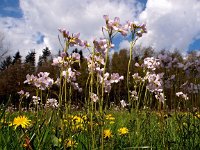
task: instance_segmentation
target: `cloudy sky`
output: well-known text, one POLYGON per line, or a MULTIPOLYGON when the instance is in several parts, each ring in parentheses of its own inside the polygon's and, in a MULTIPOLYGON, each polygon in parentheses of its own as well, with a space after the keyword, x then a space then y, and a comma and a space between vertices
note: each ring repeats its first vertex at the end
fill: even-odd
MULTIPOLYGON (((58 28, 64 28, 72 32, 81 32, 81 39, 92 41, 92 39, 102 37, 101 28, 104 24, 103 15, 108 14, 112 19, 116 16, 120 17, 122 23, 128 20, 133 21, 137 21, 142 23, 146 23, 148 32, 138 41, 138 45, 146 46, 150 46, 158 50, 165 49, 169 50, 178 49, 180 52, 185 53, 190 50, 200 50, 200 0, 1 0, 0 5, 0 32, 3 32, 11 50, 14 53, 19 50, 25 56, 32 48, 39 54, 41 54, 42 49, 47 46, 56 52, 61 48, 58 38, 58 28)), ((115 42, 117 49, 120 48, 127 47, 128 41, 118 36, 115 42)))

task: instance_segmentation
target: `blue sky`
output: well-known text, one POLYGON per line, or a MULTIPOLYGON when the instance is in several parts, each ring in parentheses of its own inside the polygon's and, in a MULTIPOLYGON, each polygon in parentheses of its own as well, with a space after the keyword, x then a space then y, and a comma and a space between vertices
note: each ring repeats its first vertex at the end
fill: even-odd
POLYGON ((19 0, 1 0, 0 7, 0 16, 4 17, 8 17, 9 15, 9 17, 20 18, 23 16, 22 10, 20 8, 19 4, 19 0))
MULTIPOLYGON (((100 37, 100 32, 98 31, 103 24, 103 19, 99 17, 107 13, 112 17, 117 16, 121 17, 123 21, 132 19, 132 18, 140 22, 146 22, 148 29, 148 33, 139 41, 139 45, 151 46, 158 50, 163 49, 180 49, 180 52, 184 52, 194 50, 200 50, 200 20, 198 19, 200 16, 200 2, 196 0, 136 0, 128 1, 124 0, 112 1, 103 0, 100 2, 97 0, 83 0, 82 3, 89 3, 86 5, 80 4, 80 0, 76 0, 72 1, 68 0, 60 0, 54 1, 42 0, 44 1, 36 0, 22 1, 16 0, 1 0, 0 5, 0 26, 7 39, 9 44, 11 40, 11 48, 20 50, 35 49, 43 49, 43 47, 47 46, 53 49, 59 49, 57 35, 58 35, 57 28, 62 27, 69 29, 73 32, 81 32, 83 38, 90 39, 100 37), (69 6, 69 11, 67 11, 67 6, 69 6), (96 36, 90 32, 98 34, 96 36), (191 7, 195 9, 190 10, 191 7), (83 13, 85 15, 80 17, 83 13), (93 15, 97 13, 97 16, 93 15)), ((120 47, 121 49, 127 42, 126 40, 118 36, 115 40, 116 49, 120 47)))

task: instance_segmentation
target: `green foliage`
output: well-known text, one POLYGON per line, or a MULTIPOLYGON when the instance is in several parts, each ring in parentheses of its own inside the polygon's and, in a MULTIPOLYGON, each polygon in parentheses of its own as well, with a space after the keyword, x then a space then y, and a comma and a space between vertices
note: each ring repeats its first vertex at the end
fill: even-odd
POLYGON ((104 138, 104 149, 136 149, 140 148, 159 149, 200 149, 199 139, 200 141, 200 122, 199 113, 191 112, 176 112, 168 114, 164 112, 145 110, 139 112, 135 111, 130 114, 125 110, 120 110, 116 111, 112 110, 107 113, 103 118, 96 114, 92 122, 95 125, 92 131, 90 130, 91 126, 89 115, 84 122, 80 122, 79 117, 81 118, 86 115, 82 112, 76 112, 70 117, 65 117, 64 122, 62 126, 62 121, 56 114, 56 110, 53 114, 51 110, 41 111, 38 117, 34 116, 34 112, 23 113, 31 119, 31 126, 26 129, 19 127, 15 130, 10 124, 17 115, 17 112, 12 114, 10 113, 3 114, 0 125, 0 149, 21 149, 30 147, 33 149, 65 149, 63 148, 69 149, 73 147, 75 149, 92 149, 91 145, 92 139, 96 141, 94 146, 96 149, 100 148, 99 141, 101 134, 101 129, 105 130, 110 129, 112 136, 108 138, 104 138), (128 133, 121 135, 119 133, 119 129, 123 127, 128 128, 128 133), (65 132, 65 137, 62 137, 62 132, 65 132))

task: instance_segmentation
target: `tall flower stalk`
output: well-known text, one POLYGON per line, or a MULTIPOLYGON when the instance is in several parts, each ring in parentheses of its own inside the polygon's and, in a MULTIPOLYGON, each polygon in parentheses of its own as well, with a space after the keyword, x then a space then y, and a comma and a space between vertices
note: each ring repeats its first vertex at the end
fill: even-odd
POLYGON ((131 101, 130 94, 130 73, 131 73, 130 71, 132 59, 133 52, 133 48, 135 44, 139 37, 142 37, 143 33, 144 33, 148 32, 146 31, 146 27, 145 24, 141 25, 137 25, 137 24, 133 22, 129 22, 128 20, 126 27, 127 25, 128 30, 129 29, 131 33, 131 39, 130 43, 129 56, 128 66, 127 73, 127 86, 128 96, 128 100, 129 104, 133 105, 131 101))

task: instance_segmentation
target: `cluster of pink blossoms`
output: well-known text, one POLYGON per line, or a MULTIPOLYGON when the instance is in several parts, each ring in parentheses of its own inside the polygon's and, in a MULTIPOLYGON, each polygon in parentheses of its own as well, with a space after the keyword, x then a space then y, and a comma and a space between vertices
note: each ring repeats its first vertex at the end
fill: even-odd
POLYGON ((88 70, 89 72, 94 71, 92 72, 102 73, 104 68, 101 67, 104 66, 105 64, 104 58, 100 55, 94 55, 94 58, 93 55, 89 55, 89 57, 87 57, 88 70))
POLYGON ((146 57, 142 66, 147 69, 146 76, 145 74, 144 80, 145 78, 148 82, 147 81, 147 86, 146 86, 149 91, 155 94, 155 98, 161 102, 164 103, 165 99, 166 101, 163 91, 163 80, 162 80, 164 73, 162 73, 156 74, 155 72, 156 68, 160 67, 160 60, 158 59, 156 59, 152 57, 147 57, 147 59, 146 57))
POLYGON ((22 90, 18 92, 17 92, 20 96, 21 98, 26 97, 26 100, 30 95, 30 93, 28 92, 26 92, 22 90))
POLYGON ((108 34, 114 34, 112 33, 116 34, 113 32, 118 32, 122 34, 123 36, 127 36, 129 31, 131 32, 135 32, 135 34, 139 37, 141 37, 143 33, 147 33, 146 26, 145 24, 139 25, 136 23, 128 21, 127 22, 125 25, 123 25, 120 23, 120 19, 119 17, 115 17, 114 20, 109 19, 109 16, 107 15, 105 15, 103 16, 106 22, 106 26, 105 26, 102 28, 108 32, 108 34))
MULTIPOLYGON (((76 53, 73 53, 69 56, 64 52, 60 54, 62 55, 58 57, 53 59, 53 61, 52 65, 57 66, 61 68, 62 68, 63 72, 62 70, 61 75, 65 80, 66 78, 66 81, 72 85, 74 89, 79 91, 80 93, 82 90, 82 88, 79 88, 79 87, 78 83, 74 82, 76 81, 76 77, 80 75, 80 73, 74 69, 71 68, 72 65, 76 62, 80 62, 80 54, 76 53)), ((60 83, 61 79, 59 77, 55 83, 58 85, 60 85, 61 81, 60 83)))
POLYGON ((59 104, 58 106, 58 101, 57 100, 53 98, 48 98, 50 99, 47 99, 45 106, 45 108, 58 108, 59 104))
POLYGON ((99 99, 99 97, 97 96, 98 95, 94 93, 90 93, 90 97, 92 101, 96 103, 99 99))
POLYGON ((54 84, 54 80, 53 79, 49 77, 49 73, 47 72, 39 72, 37 76, 31 75, 27 74, 29 75, 26 75, 26 80, 23 82, 26 83, 31 84, 35 86, 36 87, 41 90, 45 90, 49 88, 54 84))
POLYGON ((63 68, 67 68, 72 67, 70 66, 76 62, 79 62, 80 60, 80 54, 76 53, 72 53, 70 56, 66 56, 68 55, 64 52, 62 52, 60 57, 59 55, 58 57, 53 59, 53 61, 52 65, 55 66, 61 67, 63 68))
POLYGON ((73 47, 74 46, 78 46, 85 47, 85 48, 90 46, 88 42, 86 41, 81 40, 79 37, 80 37, 80 33, 75 33, 70 35, 69 31, 67 31, 64 29, 59 29, 59 30, 63 35, 63 37, 66 41, 68 45, 68 46, 73 47))
POLYGON ((146 88, 151 92, 155 94, 155 98, 164 104, 165 98, 163 91, 163 79, 164 73, 155 73, 155 70, 160 67, 160 60, 153 57, 148 57, 144 59, 144 63, 141 65, 137 64, 137 67, 141 67, 140 66, 144 68, 145 71, 146 69, 146 75, 143 77, 139 76, 138 72, 133 75, 132 76, 134 80, 134 81, 137 85, 142 82, 146 82, 146 88))
POLYGON ((144 59, 144 64, 143 62, 142 67, 149 69, 147 70, 152 70, 152 71, 156 70, 156 67, 157 69, 160 65, 160 63, 159 59, 157 59, 153 57, 148 57, 144 59))
POLYGON ((99 80, 100 78, 100 82, 103 86, 104 85, 105 92, 108 93, 110 92, 111 88, 111 84, 116 83, 120 82, 119 81, 124 79, 124 77, 123 76, 119 76, 119 74, 117 73, 109 74, 108 72, 103 75, 105 76, 103 76, 100 74, 98 74, 99 80))
POLYGON ((95 40, 93 41, 94 47, 96 52, 102 54, 100 55, 105 56, 106 53, 109 49, 114 48, 114 44, 110 44, 107 40, 107 39, 102 38, 101 37, 99 41, 95 40))

